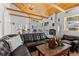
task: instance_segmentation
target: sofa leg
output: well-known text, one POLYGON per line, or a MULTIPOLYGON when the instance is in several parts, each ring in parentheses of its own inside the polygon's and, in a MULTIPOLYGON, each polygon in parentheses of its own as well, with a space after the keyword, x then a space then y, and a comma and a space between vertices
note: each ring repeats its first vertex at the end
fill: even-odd
POLYGON ((40 51, 38 51, 38 56, 40 56, 40 51))
POLYGON ((71 55, 70 54, 70 50, 68 50, 67 56, 71 55))

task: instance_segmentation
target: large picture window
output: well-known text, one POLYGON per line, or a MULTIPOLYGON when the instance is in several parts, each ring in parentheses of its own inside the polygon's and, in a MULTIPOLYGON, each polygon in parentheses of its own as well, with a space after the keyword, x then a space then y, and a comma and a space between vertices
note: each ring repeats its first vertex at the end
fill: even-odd
POLYGON ((65 17, 64 20, 64 30, 68 30, 77 31, 79 30, 79 16, 71 16, 69 17, 65 17))

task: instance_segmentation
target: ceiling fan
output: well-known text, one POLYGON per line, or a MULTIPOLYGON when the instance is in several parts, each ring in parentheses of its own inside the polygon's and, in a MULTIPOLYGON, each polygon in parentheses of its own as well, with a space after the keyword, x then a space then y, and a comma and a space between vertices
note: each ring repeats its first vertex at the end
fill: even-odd
POLYGON ((39 14, 41 10, 33 7, 35 6, 31 3, 28 4, 28 9, 33 10, 35 12, 39 12, 39 14))

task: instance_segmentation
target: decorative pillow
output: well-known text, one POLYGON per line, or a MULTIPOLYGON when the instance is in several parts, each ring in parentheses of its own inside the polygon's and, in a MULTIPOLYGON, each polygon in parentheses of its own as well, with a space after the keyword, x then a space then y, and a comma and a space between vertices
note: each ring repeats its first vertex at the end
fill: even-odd
POLYGON ((23 45, 23 41, 21 40, 20 35, 13 37, 6 41, 9 43, 11 51, 12 52, 18 47, 21 45, 23 45))

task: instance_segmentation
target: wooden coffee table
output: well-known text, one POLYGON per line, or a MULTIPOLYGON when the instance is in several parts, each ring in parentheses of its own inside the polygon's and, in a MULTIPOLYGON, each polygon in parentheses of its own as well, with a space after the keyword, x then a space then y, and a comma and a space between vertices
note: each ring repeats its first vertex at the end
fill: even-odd
POLYGON ((65 44, 62 46, 57 47, 53 49, 51 49, 45 44, 40 45, 36 46, 36 47, 38 51, 38 55, 41 56, 39 55, 48 56, 59 56, 64 55, 69 56, 69 52, 71 45, 65 44))

